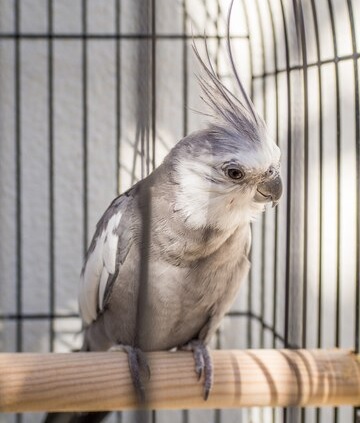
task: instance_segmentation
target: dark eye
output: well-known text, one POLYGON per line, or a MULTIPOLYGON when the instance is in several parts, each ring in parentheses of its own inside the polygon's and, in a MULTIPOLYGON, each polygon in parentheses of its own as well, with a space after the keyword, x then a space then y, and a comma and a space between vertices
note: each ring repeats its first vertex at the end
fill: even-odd
POLYGON ((242 179, 244 177, 244 173, 241 169, 233 167, 229 167, 228 169, 227 167, 226 173, 229 178, 236 180, 242 179))
POLYGON ((270 167, 267 171, 267 176, 273 176, 275 173, 275 169, 272 167, 270 167))

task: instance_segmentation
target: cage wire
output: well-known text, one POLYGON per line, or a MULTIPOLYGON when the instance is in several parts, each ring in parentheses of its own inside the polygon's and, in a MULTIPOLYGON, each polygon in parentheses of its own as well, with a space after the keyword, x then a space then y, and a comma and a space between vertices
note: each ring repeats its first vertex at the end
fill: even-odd
MULTIPOLYGON (((191 110, 204 110, 194 74, 198 71, 191 48, 193 38, 202 52, 205 29, 214 66, 228 87, 234 88, 225 49, 228 0, 21 0, 0 0, 0 269, 0 335, 1 351, 56 352, 71 350, 81 344, 77 299, 77 282, 84 255, 98 219, 113 198, 156 167, 175 142, 193 130, 203 127, 205 118, 191 110)), ((226 316, 213 345, 219 348, 344 347, 359 351, 359 320, 360 140, 359 105, 360 3, 355 0, 235 0, 231 30, 231 42, 239 72, 258 110, 265 118, 271 134, 282 150, 282 169, 285 191, 279 207, 268 210, 253 226, 252 267, 248 282, 244 283, 230 313, 226 316)), ((349 407, 316 409, 260 409, 151 412, 147 418, 153 422, 215 422, 360 423, 360 410, 349 407)), ((2 415, 0 422, 39 422, 41 415, 29 413, 22 415, 2 415)), ((112 413, 108 421, 129 422, 136 419, 136 412, 112 413)))

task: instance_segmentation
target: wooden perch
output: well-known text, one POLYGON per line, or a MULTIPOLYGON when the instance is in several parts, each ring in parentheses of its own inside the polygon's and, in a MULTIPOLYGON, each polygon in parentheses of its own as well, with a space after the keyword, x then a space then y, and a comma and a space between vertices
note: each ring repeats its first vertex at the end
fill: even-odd
MULTIPOLYGON (((307 406, 340 405, 345 404, 360 405, 360 357, 345 350, 272 350, 216 351, 211 352, 214 368, 214 387, 207 402, 202 399, 202 381, 198 381, 195 375, 192 355, 188 352, 156 352, 147 354, 151 370, 151 378, 146 388, 148 401, 145 407, 157 409, 226 408, 260 406, 307 406)), ((0 412, 49 411, 88 411, 133 409, 138 407, 129 373, 126 353, 120 352, 100 353, 42 354, 19 353, 15 354, 0 354, 0 412)))

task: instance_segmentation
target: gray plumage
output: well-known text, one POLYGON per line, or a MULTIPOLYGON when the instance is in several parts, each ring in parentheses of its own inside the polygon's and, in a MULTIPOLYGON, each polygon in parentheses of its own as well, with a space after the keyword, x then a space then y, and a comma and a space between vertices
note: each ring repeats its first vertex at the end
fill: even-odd
MULTIPOLYGON (((146 351, 168 349, 181 346, 194 339, 208 342, 235 298, 240 282, 246 278, 249 268, 248 254, 251 242, 250 223, 269 201, 276 203, 281 194, 281 180, 279 175, 280 151, 267 134, 266 127, 247 96, 236 73, 242 95, 239 100, 225 87, 215 74, 210 61, 208 67, 202 60, 196 48, 193 48, 205 74, 199 78, 206 102, 212 110, 214 116, 207 129, 190 134, 179 142, 155 171, 113 202, 99 222, 83 268, 79 296, 80 310, 85 326, 85 349, 104 350, 115 344, 134 345, 146 351), (143 329, 137 326, 137 308, 139 291, 143 212, 150 208, 148 268, 147 297, 140 312, 147 323, 143 329), (234 171, 239 178, 230 177, 234 171)), ((229 42, 230 59, 235 73, 231 51, 229 42)))
MULTIPOLYGON (((180 178, 172 163, 175 155, 180 160, 184 159, 193 160, 190 146, 196 141, 197 152, 202 142, 208 145, 209 135, 208 130, 195 134, 183 141, 182 146, 172 153, 158 169, 123 196, 114 201, 100 222, 84 268, 80 297, 81 312, 87 325, 86 334, 87 349, 94 350, 108 349, 112 344, 134 345, 137 300, 140 277, 140 256, 142 232, 141 208, 149 205, 140 203, 146 189, 151 192, 152 217, 150 225, 149 275, 146 308, 140 312, 147 317, 151 331, 137 334, 139 342, 137 346, 145 351, 168 349, 185 344, 196 337, 208 341, 235 297, 240 282, 246 276, 249 266, 247 256, 250 245, 250 228, 247 220, 240 222, 236 221, 227 229, 206 222, 207 198, 200 207, 204 222, 198 226, 177 199, 177 190, 182 188, 180 178), (107 286, 104 291, 102 306, 98 298, 96 304, 93 299, 90 305, 87 301, 90 283, 95 285, 102 277, 90 281, 86 273, 88 266, 92 266, 92 260, 98 260, 99 271, 106 272, 107 286), (112 237, 117 238, 116 268, 107 267, 108 260, 105 256, 110 230, 112 237), (121 214, 119 225, 109 226, 109 222, 121 214), (103 242, 102 259, 93 255, 102 253, 99 244, 103 242), (188 154, 184 154, 183 149, 188 144, 188 154)), ((214 195, 215 203, 222 200, 214 195)), ((209 184, 219 185, 210 180, 209 184)))
MULTIPOLYGON (((206 346, 235 299, 240 284, 247 276, 250 266, 248 255, 251 243, 250 222, 270 203, 277 204, 282 192, 280 169, 280 151, 267 132, 265 123, 257 113, 236 72, 230 44, 229 31, 232 0, 228 17, 228 35, 227 40, 230 64, 240 91, 239 99, 222 83, 213 69, 205 41, 208 65, 204 63, 195 45, 193 50, 204 72, 198 79, 203 92, 202 97, 212 113, 211 121, 206 129, 192 133, 180 141, 169 153, 162 164, 151 174, 113 201, 100 220, 86 256, 79 287, 79 305, 84 327, 84 351, 106 350, 115 345, 123 345, 129 356, 129 364, 135 388, 143 397, 143 388, 138 367, 144 366, 144 358, 139 351, 165 350, 187 346, 194 351, 195 367, 198 374, 205 373, 204 392, 205 400, 210 391, 212 380, 211 360, 206 346)), ((47 415, 46 423, 100 422, 105 413, 72 414, 73 413, 47 415)))
POLYGON ((80 310, 85 326, 85 349, 104 350, 115 344, 134 345, 136 336, 140 348, 146 351, 168 349, 181 346, 195 338, 208 342, 235 298, 240 282, 246 278, 249 268, 248 253, 251 241, 250 221, 268 200, 276 201, 282 192, 278 175, 280 155, 278 148, 268 137, 263 121, 245 101, 237 101, 218 79, 214 72, 201 61, 207 79, 200 80, 206 98, 217 117, 205 130, 193 133, 179 142, 155 171, 124 194, 113 201, 99 222, 83 267, 79 296, 80 310), (142 311, 151 330, 135 334, 139 282, 142 229, 141 209, 151 207, 150 234, 150 248, 148 256, 149 277, 145 307, 142 311), (228 167, 237 169, 244 174, 239 180, 229 178, 228 167), (150 204, 144 204, 143 197, 151 198, 150 204), (278 192, 266 192, 277 186, 278 192))
POLYGON ((112 202, 98 224, 86 258, 81 277, 79 296, 80 310, 85 329, 84 350, 105 350, 116 344, 135 346, 145 351, 164 350, 183 346, 196 339, 207 345, 234 300, 241 282, 246 278, 250 266, 248 257, 251 241, 250 222, 270 202, 276 204, 281 195, 282 188, 279 174, 280 151, 267 133, 265 124, 254 108, 241 83, 235 68, 228 36, 230 62, 242 96, 236 98, 218 78, 210 62, 205 65, 195 46, 194 50, 204 73, 199 78, 204 100, 209 106, 214 116, 206 129, 190 134, 179 142, 155 171, 112 202), (139 310, 139 289, 144 263, 146 254, 146 297, 139 310), (144 231, 148 234, 149 248, 144 254, 144 231), (147 214, 150 221, 143 222, 147 214), (144 323, 139 325, 139 315, 144 323))

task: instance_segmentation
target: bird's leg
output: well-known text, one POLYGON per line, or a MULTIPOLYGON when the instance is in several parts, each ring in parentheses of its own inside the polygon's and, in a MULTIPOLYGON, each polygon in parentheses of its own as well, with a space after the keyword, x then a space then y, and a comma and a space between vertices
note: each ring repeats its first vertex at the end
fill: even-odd
POLYGON ((204 375, 204 400, 208 399, 213 383, 213 369, 211 357, 208 348, 204 342, 200 340, 191 340, 188 344, 184 345, 181 349, 194 352, 193 353, 195 364, 195 370, 199 381, 203 373, 204 375))
POLYGON ((146 382, 150 379, 151 372, 145 355, 143 351, 138 348, 130 346, 118 344, 111 347, 108 351, 123 351, 127 353, 130 372, 134 388, 140 403, 145 403, 145 386, 146 382))

